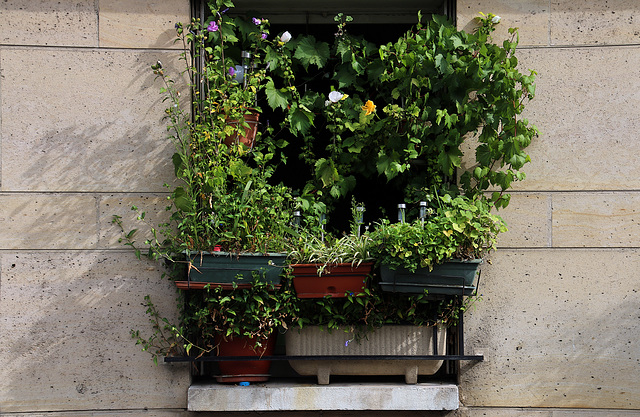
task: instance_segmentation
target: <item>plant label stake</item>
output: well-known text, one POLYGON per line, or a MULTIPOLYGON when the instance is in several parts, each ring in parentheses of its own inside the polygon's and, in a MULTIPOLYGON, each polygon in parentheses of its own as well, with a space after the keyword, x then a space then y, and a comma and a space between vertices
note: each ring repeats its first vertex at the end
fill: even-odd
POLYGON ((398 222, 400 223, 404 223, 405 221, 405 214, 406 204, 401 203, 397 205, 398 209, 398 222))

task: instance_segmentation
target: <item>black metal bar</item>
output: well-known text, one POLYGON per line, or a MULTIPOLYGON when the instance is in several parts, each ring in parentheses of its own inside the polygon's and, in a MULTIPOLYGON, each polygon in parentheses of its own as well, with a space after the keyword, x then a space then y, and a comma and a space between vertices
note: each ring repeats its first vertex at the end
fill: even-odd
POLYGON ((483 355, 472 355, 468 356, 456 355, 415 355, 411 356, 401 355, 321 355, 314 356, 304 355, 276 355, 274 356, 264 356, 260 357, 248 356, 203 356, 198 358, 190 357, 165 357, 164 361, 168 363, 175 362, 213 362, 236 361, 257 361, 270 360, 274 361, 291 360, 451 360, 458 361, 462 360, 477 361, 484 361, 483 355))
MULTIPOLYGON (((458 343, 459 341, 458 348, 458 355, 464 356, 464 312, 460 312, 457 326, 458 328, 458 343)), ((458 304, 461 303, 460 299, 455 300, 458 304)))
POLYGON ((434 355, 438 355, 438 335, 437 337, 438 330, 437 332, 438 327, 439 326, 435 325, 433 327, 433 338, 432 336, 433 342, 433 353, 434 355))
POLYGON ((482 270, 481 268, 478 272, 478 275, 476 287, 474 293, 471 295, 476 296, 477 296, 479 290, 480 284, 480 282, 482 270))

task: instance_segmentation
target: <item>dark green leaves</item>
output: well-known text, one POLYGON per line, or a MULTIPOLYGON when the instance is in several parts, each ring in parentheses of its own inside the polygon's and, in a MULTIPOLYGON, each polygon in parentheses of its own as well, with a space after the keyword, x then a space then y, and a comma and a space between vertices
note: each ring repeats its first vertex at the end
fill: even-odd
POLYGON ((300 60, 306 69, 310 65, 314 65, 318 67, 323 67, 326 63, 329 57, 329 45, 325 42, 317 42, 313 36, 308 36, 299 41, 295 53, 294 57, 300 60))
POLYGON ((269 81, 266 85, 265 90, 269 106, 273 109, 282 108, 280 109, 286 110, 290 102, 291 96, 286 90, 277 89, 273 81, 269 81))

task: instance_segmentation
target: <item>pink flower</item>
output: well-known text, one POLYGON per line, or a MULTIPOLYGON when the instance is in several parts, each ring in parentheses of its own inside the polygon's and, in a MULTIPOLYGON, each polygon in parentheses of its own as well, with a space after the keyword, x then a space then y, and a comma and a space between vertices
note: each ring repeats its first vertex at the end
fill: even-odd
POLYGON ((218 31, 220 29, 215 21, 211 21, 208 26, 207 29, 207 31, 212 32, 218 31))

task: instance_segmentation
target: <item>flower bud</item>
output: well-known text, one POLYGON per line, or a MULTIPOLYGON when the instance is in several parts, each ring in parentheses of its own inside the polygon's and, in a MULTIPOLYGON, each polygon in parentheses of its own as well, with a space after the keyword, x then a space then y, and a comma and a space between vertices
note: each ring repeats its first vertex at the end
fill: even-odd
POLYGON ((286 31, 281 35, 280 40, 281 42, 285 43, 289 42, 292 38, 292 35, 287 31, 286 31))

